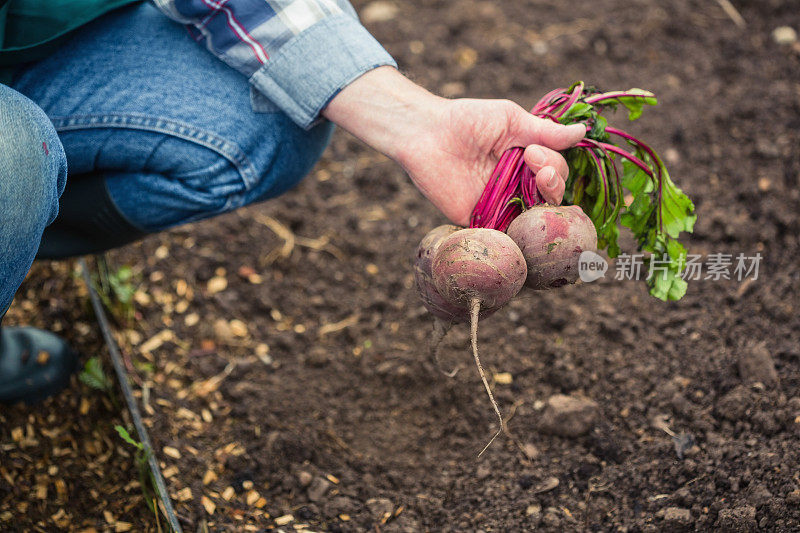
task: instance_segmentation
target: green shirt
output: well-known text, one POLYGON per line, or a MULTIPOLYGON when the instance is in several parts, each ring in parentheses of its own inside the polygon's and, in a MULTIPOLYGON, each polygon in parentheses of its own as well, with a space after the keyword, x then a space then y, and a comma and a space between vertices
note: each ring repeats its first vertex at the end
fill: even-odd
POLYGON ((41 59, 54 51, 67 36, 74 30, 110 11, 125 5, 141 1, 142 0, 0 0, 0 58, 0 82, 8 82, 16 65, 41 59))

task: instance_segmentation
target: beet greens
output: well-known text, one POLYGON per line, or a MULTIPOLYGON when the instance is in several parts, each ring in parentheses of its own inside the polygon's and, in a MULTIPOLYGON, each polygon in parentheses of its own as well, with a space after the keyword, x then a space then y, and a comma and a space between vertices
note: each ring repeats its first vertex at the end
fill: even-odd
MULTIPOLYGON (((620 129, 609 126, 603 111, 626 107, 630 121, 640 118, 645 105, 657 105, 656 97, 650 92, 638 89, 623 91, 603 92, 579 82, 567 89, 557 89, 544 96, 531 111, 535 115, 568 125, 579 123, 586 125, 587 133, 583 140, 564 154, 570 168, 563 204, 579 205, 594 223, 598 236, 598 248, 605 249, 610 257, 617 257, 621 252, 618 242, 620 225, 630 229, 637 242, 639 250, 651 253, 643 263, 651 295, 662 300, 678 300, 685 294, 687 286, 681 276, 686 260, 686 248, 677 240, 682 232, 692 232, 696 218, 693 202, 673 183, 661 158, 644 142, 620 129)), ((526 209, 544 202, 537 189, 535 176, 523 161, 523 148, 513 148, 503 154, 473 212, 469 227, 484 227, 505 231, 511 221, 526 209)))

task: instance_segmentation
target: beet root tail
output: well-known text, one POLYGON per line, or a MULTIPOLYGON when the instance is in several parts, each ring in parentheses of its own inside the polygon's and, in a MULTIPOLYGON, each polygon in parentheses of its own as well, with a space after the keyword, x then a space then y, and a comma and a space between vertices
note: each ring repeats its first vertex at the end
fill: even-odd
POLYGON ((476 298, 472 298, 470 302, 470 322, 471 340, 473 355, 481 378, 493 408, 498 418, 500 427, 490 440, 484 447, 478 455, 479 458, 485 452, 498 436, 506 431, 506 426, 485 374, 483 367, 480 361, 477 344, 477 333, 480 309, 481 305, 480 299, 476 298))
POLYGON ((450 324, 435 316, 433 330, 429 344, 429 358, 432 365, 442 374, 449 378, 455 377, 462 367, 459 366, 452 370, 447 371, 442 368, 439 358, 439 351, 442 342, 450 328, 450 324))

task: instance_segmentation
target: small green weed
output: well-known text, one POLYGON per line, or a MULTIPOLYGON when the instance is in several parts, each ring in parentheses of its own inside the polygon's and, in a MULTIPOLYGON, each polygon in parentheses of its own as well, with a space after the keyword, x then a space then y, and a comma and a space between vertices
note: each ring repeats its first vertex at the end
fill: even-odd
POLYGON ((83 369, 79 374, 79 380, 91 388, 110 394, 112 390, 113 383, 106 374, 102 366, 101 360, 96 355, 87 360, 83 369))
POLYGON ((120 425, 116 425, 115 428, 121 439, 130 445, 135 448, 134 459, 137 468, 141 490, 146 504, 150 510, 154 513, 156 519, 158 530, 161 531, 159 514, 159 510, 157 506, 158 492, 152 473, 149 467, 149 461, 152 453, 150 449, 141 442, 136 440, 132 437, 127 429, 120 425))
POLYGON ((137 285, 132 268, 128 265, 124 265, 116 269, 112 268, 104 256, 98 256, 96 261, 97 267, 97 274, 93 276, 93 282, 96 290, 103 304, 113 316, 128 324, 133 320, 135 312, 134 297, 137 289, 137 285))

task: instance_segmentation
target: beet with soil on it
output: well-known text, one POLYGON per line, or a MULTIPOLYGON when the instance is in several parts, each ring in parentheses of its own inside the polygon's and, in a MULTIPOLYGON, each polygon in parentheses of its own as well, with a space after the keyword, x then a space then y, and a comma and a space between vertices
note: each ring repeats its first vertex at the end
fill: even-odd
POLYGON ((644 142, 622 130, 609 125, 603 111, 626 107, 630 121, 639 117, 644 106, 657 104, 654 94, 640 89, 603 92, 581 82, 549 92, 533 107, 531 114, 566 125, 581 124, 586 128, 585 137, 564 153, 569 170, 563 198, 567 206, 547 205, 539 190, 536 175, 524 160, 524 147, 514 147, 503 152, 472 212, 469 229, 455 231, 452 226, 442 226, 427 234, 420 245, 415 263, 415 283, 425 306, 435 317, 432 353, 437 364, 436 349, 451 323, 469 318, 473 355, 482 380, 501 426, 490 442, 507 430, 477 353, 477 321, 508 303, 524 285, 540 290, 560 287, 577 281, 581 253, 604 248, 612 258, 622 253, 618 241, 621 226, 630 229, 640 251, 649 252, 648 265, 654 260, 665 266, 661 275, 646 278, 652 295, 665 301, 681 299, 687 288, 682 275, 687 251, 678 240, 682 232, 691 232, 696 218, 692 201, 673 183, 660 157, 644 142))
POLYGON ((425 235, 418 246, 413 262, 415 283, 417 292, 425 308, 436 318, 449 324, 468 320, 469 314, 467 310, 460 306, 451 304, 440 295, 433 282, 432 275, 432 269, 433 257, 442 241, 460 228, 450 224, 438 226, 425 235))
POLYGON ((519 248, 509 236, 500 231, 486 228, 472 228, 457 231, 442 241, 434 255, 432 267, 433 282, 438 292, 449 303, 470 311, 476 300, 482 309, 497 310, 513 298, 521 290, 527 275, 525 260, 519 248))
POLYGON ((472 352, 482 381, 499 422, 499 429, 478 455, 483 453, 500 434, 507 431, 503 417, 495 400, 479 357, 477 342, 477 331, 481 310, 495 311, 512 299, 523 287, 527 273, 525 260, 519 248, 509 236, 500 231, 486 228, 470 228, 455 232, 441 242, 433 257, 432 269, 433 281, 438 292, 448 303, 469 311, 472 352))
POLYGON ((555 288, 576 282, 578 278, 578 263, 582 251, 597 251, 597 234, 594 224, 579 206, 560 206, 538 205, 530 208, 513 220, 508 227, 507 233, 520 248, 527 264, 527 277, 525 285, 533 289, 541 290, 555 288))

